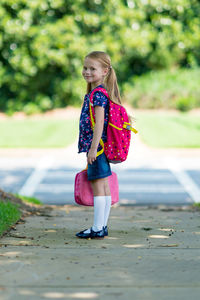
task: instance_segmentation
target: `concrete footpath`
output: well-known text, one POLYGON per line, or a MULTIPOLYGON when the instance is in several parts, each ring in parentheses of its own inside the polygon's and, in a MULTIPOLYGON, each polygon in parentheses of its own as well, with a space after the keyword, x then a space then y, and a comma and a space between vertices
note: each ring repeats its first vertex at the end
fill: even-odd
POLYGON ((169 207, 161 206, 156 208, 145 207, 121 206, 112 208, 109 223, 109 236, 102 240, 82 240, 75 237, 75 232, 88 227, 92 223, 93 215, 92 208, 73 206, 54 206, 53 210, 45 214, 32 216, 25 218, 25 222, 18 225, 0 240, 0 299, 5 300, 9 299, 20 300, 26 299, 30 300, 49 299, 137 299, 141 300, 174 299, 186 299, 195 300, 200 298, 200 212, 190 207, 169 207))

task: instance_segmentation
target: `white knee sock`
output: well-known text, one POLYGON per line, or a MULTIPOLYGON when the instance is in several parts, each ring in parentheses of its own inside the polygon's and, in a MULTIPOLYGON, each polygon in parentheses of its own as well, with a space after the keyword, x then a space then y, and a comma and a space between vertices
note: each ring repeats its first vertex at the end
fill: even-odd
POLYGON ((105 196, 106 198, 106 202, 104 216, 104 226, 107 226, 109 216, 110 212, 111 204, 111 196, 105 196))
MULTIPOLYGON (((98 231, 102 230, 102 227, 107 225, 108 217, 109 217, 111 202, 111 196, 95 196, 94 199, 94 222, 92 228, 94 231, 98 231), (105 223, 106 225, 104 225, 105 223)), ((86 230, 85 229, 84 233, 89 233, 91 232, 90 228, 86 230)))
POLYGON ((94 231, 98 231, 102 230, 102 229, 104 225, 104 216, 105 210, 106 200, 105 196, 95 196, 94 199, 94 222, 92 228, 94 231))

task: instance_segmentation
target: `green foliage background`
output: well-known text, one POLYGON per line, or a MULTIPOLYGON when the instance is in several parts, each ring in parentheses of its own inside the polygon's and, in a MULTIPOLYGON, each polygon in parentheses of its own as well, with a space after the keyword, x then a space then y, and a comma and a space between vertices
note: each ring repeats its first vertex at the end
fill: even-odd
POLYGON ((116 71, 122 91, 126 93, 127 81, 131 84, 133 76, 143 74, 152 70, 156 71, 164 69, 180 68, 193 68, 200 65, 200 2, 196 0, 115 0, 104 1, 98 0, 1 0, 0 9, 0 110, 6 111, 23 110, 28 113, 47 110, 56 107, 63 107, 70 104, 80 104, 85 85, 81 77, 82 63, 84 56, 92 50, 102 50, 108 52, 112 58, 112 63, 116 71))
POLYGON ((124 84, 124 98, 133 106, 137 108, 154 109, 158 108, 173 109, 177 109, 181 111, 188 111, 196 107, 200 107, 200 68, 193 69, 178 69, 170 70, 152 71, 147 73, 142 76, 135 76, 131 78, 128 82, 124 84))

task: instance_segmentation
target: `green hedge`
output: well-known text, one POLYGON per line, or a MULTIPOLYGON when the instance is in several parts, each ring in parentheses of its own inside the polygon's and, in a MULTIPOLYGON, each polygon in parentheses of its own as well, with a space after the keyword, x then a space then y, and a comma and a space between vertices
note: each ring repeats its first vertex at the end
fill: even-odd
POLYGON ((158 71, 154 71, 140 77, 133 77, 128 83, 124 84, 124 99, 129 103, 135 107, 138 108, 152 109, 157 108, 164 108, 177 109, 181 111, 187 111, 191 109, 196 107, 200 107, 200 87, 199 83, 200 73, 200 68, 191 70, 184 69, 180 69, 169 71, 170 70, 158 71))
POLYGON ((0 110, 10 112, 23 110, 28 113, 47 110, 56 107, 61 107, 71 104, 80 104, 85 84, 81 77, 82 63, 83 58, 90 50, 106 50, 111 56, 121 85, 130 80, 133 75, 140 75, 150 71, 178 66, 183 67, 194 67, 200 65, 200 45, 199 41, 200 31, 200 2, 196 0, 167 0, 163 1, 155 0, 146 1, 136 0, 111 0, 107 1, 97 0, 0 0, 0 86, 1 90, 0 99, 0 110))

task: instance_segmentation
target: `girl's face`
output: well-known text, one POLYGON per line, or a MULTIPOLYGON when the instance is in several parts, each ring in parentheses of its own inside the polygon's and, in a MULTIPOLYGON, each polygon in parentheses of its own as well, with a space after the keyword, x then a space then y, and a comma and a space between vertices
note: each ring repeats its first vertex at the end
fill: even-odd
POLYGON ((102 67, 101 63, 94 59, 87 57, 84 62, 82 74, 87 83, 91 83, 92 87, 95 87, 103 83, 104 78, 106 75, 108 71, 108 69, 102 67))

